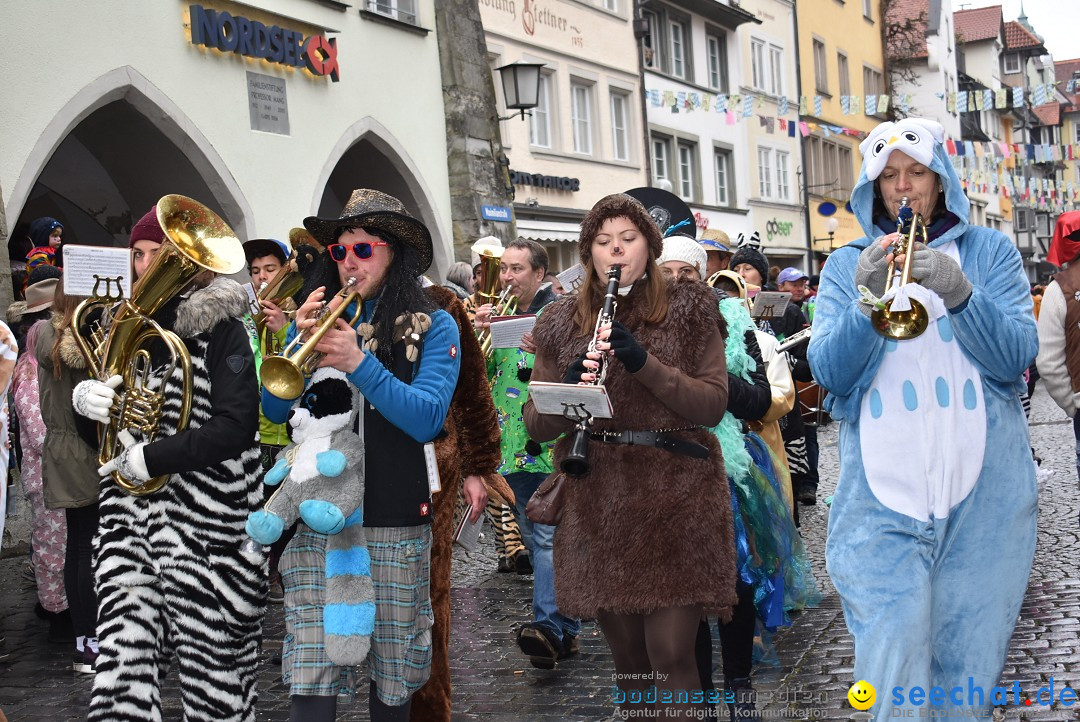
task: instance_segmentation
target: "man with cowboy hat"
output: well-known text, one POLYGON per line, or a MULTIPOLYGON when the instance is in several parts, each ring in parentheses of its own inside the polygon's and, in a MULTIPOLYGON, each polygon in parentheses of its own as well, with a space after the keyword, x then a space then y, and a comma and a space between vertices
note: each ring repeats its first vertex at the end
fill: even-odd
MULTIPOLYGON (((288 330, 288 340, 313 330, 322 302, 351 279, 364 302, 355 329, 343 319, 355 316, 351 307, 317 343, 321 367, 336 368, 363 397, 357 443, 366 446, 363 514, 376 607, 369 662, 371 677, 369 703, 372 721, 408 719, 412 694, 427 681, 431 666, 432 614, 429 591, 432 503, 424 446, 442 432, 460 368, 458 326, 448 313, 437 308, 418 281, 432 263, 433 249, 429 229, 409 214, 400 200, 373 189, 355 189, 339 218, 305 218, 305 226, 327 250, 313 265, 307 285, 313 287, 288 330)), ((339 666, 327 655, 324 622, 327 537, 301 524, 281 559, 288 635, 283 650, 283 679, 290 684, 292 718, 314 721, 335 719, 337 694, 355 688, 353 666, 339 666)), ((284 421, 292 404, 263 390, 263 409, 270 421, 284 421)))

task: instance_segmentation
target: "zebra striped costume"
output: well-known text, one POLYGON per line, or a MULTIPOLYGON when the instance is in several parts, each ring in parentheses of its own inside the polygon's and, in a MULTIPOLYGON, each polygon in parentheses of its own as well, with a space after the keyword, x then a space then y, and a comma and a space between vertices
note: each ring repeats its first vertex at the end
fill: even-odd
POLYGON ((167 323, 183 338, 191 355, 194 384, 192 410, 187 431, 177 434, 182 381, 180 370, 164 382, 166 402, 156 441, 145 446, 148 469, 158 443, 158 466, 169 466, 161 449, 171 449, 173 468, 151 469, 152 474, 173 472, 166 487, 142 498, 128 495, 107 478, 101 481, 100 521, 95 543, 95 583, 99 601, 100 655, 88 719, 92 721, 162 720, 159 684, 174 657, 178 664, 185 720, 248 721, 255 718, 257 652, 265 603, 267 571, 261 549, 245 550, 245 520, 263 501, 259 478, 258 389, 251 352, 239 317, 246 309, 246 296, 238 283, 220 277, 175 305, 175 323, 167 323), (176 471, 201 463, 209 465, 194 471, 176 471), (240 440, 222 445, 221 437, 240 440))

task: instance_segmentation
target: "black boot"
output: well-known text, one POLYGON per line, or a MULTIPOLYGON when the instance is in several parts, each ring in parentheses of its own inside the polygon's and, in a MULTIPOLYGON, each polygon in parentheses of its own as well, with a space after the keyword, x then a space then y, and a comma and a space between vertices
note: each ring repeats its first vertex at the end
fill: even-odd
POLYGON ((759 720, 755 705, 756 696, 748 677, 725 679, 725 697, 729 713, 729 717, 732 722, 748 720, 759 720))

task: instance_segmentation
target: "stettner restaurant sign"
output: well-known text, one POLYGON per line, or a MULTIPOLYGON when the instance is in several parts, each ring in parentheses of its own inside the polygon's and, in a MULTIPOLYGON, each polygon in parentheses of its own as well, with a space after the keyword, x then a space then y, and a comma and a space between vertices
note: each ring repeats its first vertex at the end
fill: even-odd
POLYGON ((302 33, 275 25, 269 26, 229 12, 206 9, 199 5, 190 5, 191 44, 214 48, 223 52, 230 52, 243 56, 263 59, 269 62, 289 66, 305 68, 315 76, 329 76, 334 83, 339 81, 336 40, 320 35, 313 35, 305 39, 302 33))

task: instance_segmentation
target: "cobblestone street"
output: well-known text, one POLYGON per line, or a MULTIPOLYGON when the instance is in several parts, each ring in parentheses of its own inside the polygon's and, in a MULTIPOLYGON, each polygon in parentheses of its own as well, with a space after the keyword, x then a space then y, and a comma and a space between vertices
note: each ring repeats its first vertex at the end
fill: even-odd
MULTIPOLYGON (((610 690, 613 665, 603 638, 592 622, 584 624, 581 654, 549 672, 533 669, 515 647, 514 629, 531 616, 531 577, 497 573, 490 542, 481 554, 457 558, 454 571, 452 654, 455 720, 606 720, 611 718, 610 690)), ((1053 678, 1056 689, 1080 686, 1080 537, 1074 445, 1070 424, 1040 387, 1033 401, 1032 442, 1045 467, 1054 472, 1041 491, 1038 546, 1027 595, 1005 669, 1003 684, 1017 682, 1029 697, 1053 678)), ((804 612, 776 639, 777 665, 756 667, 755 685, 761 694, 767 719, 851 719, 846 693, 853 680, 853 651, 836 595, 824 572, 824 543, 828 508, 820 502, 812 508, 803 507, 802 528, 824 598, 819 608, 804 612)), ((11 720, 83 720, 91 683, 88 677, 72 677, 69 647, 46 642, 46 625, 33 615, 34 595, 22 574, 27 559, 20 557, 0 561, 6 661, 0 662, 0 706, 11 720)), ((260 683, 259 720, 287 720, 289 699, 270 657, 279 649, 283 630, 281 606, 270 607, 260 683)), ((838 470, 835 424, 821 432, 821 499, 831 494, 838 470)), ((1033 705, 1007 708, 1006 720, 1080 720, 1080 709, 1033 705)), ((339 702, 339 720, 367 720, 366 695, 339 702)), ((165 693, 165 719, 180 719, 175 673, 165 693)), ((986 579, 984 587, 963 593, 994 594, 994 579, 986 579)), ((988 544, 1008 543, 1000 539, 987 539, 988 544)))

